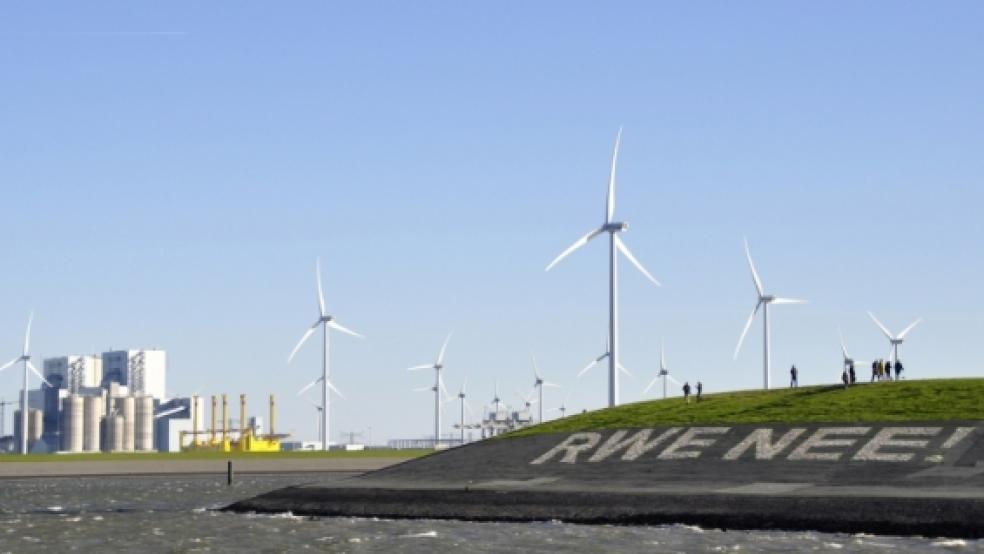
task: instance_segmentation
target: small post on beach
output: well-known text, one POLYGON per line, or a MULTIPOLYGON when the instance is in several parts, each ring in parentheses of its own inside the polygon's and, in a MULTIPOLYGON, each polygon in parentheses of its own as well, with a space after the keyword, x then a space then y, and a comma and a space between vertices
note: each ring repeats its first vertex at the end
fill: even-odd
POLYGON ((233 463, 230 459, 227 462, 227 486, 231 486, 233 481, 233 463))

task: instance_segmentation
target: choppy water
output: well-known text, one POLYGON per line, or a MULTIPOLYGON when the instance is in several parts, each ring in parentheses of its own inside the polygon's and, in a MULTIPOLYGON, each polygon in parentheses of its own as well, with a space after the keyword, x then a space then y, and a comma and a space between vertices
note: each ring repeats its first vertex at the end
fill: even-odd
POLYGON ((210 510, 233 500, 288 485, 331 480, 333 475, 295 475, 287 476, 239 476, 235 485, 227 488, 222 477, 122 477, 108 478, 0 480, 0 552, 244 552, 291 552, 305 550, 340 552, 599 552, 772 552, 835 551, 846 552, 984 552, 984 541, 972 541, 795 532, 759 532, 706 530, 689 526, 632 527, 575 525, 558 523, 508 524, 421 520, 388 520, 341 518, 302 518, 289 515, 269 516, 227 514, 210 510))

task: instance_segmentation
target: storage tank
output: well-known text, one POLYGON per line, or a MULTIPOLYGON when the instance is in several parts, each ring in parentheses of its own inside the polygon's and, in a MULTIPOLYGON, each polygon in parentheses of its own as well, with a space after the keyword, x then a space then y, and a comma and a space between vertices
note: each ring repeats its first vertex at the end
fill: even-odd
POLYGON ((100 422, 103 416, 103 408, 104 404, 101 396, 86 396, 84 400, 83 446, 84 452, 98 452, 100 449, 100 422))
POLYGON ((135 406, 135 398, 131 396, 117 398, 115 401, 116 410, 123 419, 123 429, 121 433, 121 438, 122 442, 121 451, 125 451, 129 452, 134 451, 135 433, 135 406))
MULTIPOLYGON (((41 438, 43 429, 43 411, 35 409, 29 409, 28 414, 28 433, 27 438, 29 452, 32 449, 34 444, 41 438)), ((21 426, 21 414, 20 410, 14 410, 14 432, 15 446, 18 452, 20 448, 21 426)))
POLYGON ((62 416, 62 451, 77 453, 83 451, 84 425, 84 402, 81 396, 72 394, 63 399, 62 416))
POLYGON ((154 450, 153 429, 154 417, 154 405, 152 396, 142 396, 135 399, 135 450, 146 452, 154 450))
POLYGON ((29 409, 28 434, 29 445, 41 440, 43 433, 43 425, 44 417, 43 410, 35 409, 29 409))
POLYGON ((123 450, 123 443, 124 425, 123 416, 119 412, 113 411, 105 418, 106 438, 106 450, 110 452, 118 452, 123 450))

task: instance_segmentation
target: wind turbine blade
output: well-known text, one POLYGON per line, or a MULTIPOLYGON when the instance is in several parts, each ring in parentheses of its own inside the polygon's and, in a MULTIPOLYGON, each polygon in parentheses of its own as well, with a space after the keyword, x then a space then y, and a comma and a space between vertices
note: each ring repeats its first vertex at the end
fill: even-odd
POLYGON ((320 267, 320 258, 316 258, 316 280, 320 313, 320 317, 326 317, 326 310, 324 297, 322 283, 320 267))
POLYGON ((288 357, 287 363, 289 363, 301 347, 316 329, 320 322, 318 321, 313 324, 309 329, 305 331, 301 338, 288 357))
POLYGON ((617 234, 614 238, 616 247, 637 269, 653 283, 657 286, 662 286, 641 264, 634 256, 617 234))
POLYGON ((4 366, 0 366, 0 371, 2 371, 10 367, 22 358, 18 357, 17 357, 3 365, 4 366))
POLYGON ((433 386, 427 386, 425 387, 421 387, 412 389, 413 392, 433 391, 433 386))
POLYGON ((751 257, 747 237, 744 241, 746 256, 752 274, 753 280, 757 293, 760 298, 764 295, 764 289, 751 257))
POLYGON ((434 366, 430 364, 425 364, 427 365, 420 365, 411 367, 406 370, 410 371, 414 371, 426 369, 432 369, 435 367, 434 366))
POLYGON ((535 379, 535 380, 540 382, 541 378, 539 374, 538 367, 536 362, 535 355, 531 354, 532 365, 533 367, 535 379))
POLYGON ((681 383, 670 375, 668 375, 666 376, 668 380, 678 385, 681 385, 681 383))
POLYGON ((606 353, 597 358, 580 371, 577 375, 578 379, 585 373, 591 369, 599 363, 609 355, 606 353))
POLYGON ((463 403, 467 413, 473 416, 474 412, 474 411, 470 404, 466 401, 468 400, 463 400, 463 403))
POLYGON ((53 387, 50 382, 48 382, 40 371, 27 359, 26 363, 28 367, 43 383, 49 387, 53 387))
POLYGON ((899 334, 897 338, 901 339, 905 337, 906 334, 919 324, 922 320, 921 316, 920 318, 915 321, 908 326, 902 331, 899 334))
POLYGON ((357 338, 364 339, 364 336, 345 327, 339 324, 335 320, 331 320, 326 323, 329 327, 333 329, 352 336, 357 338))
POLYGON ((29 318, 26 329, 24 345, 23 354, 26 356, 29 352, 29 345, 30 341, 31 329, 33 318, 33 311, 29 314, 29 318))
POLYGON ((758 310, 761 305, 761 299, 756 305, 749 317, 745 325, 741 334, 736 348, 734 354, 733 359, 736 359, 744 340, 758 310))
POLYGON ((551 382, 543 381, 541 386, 556 388, 562 388, 562 385, 556 384, 551 382))
POLYGON ((615 208, 615 185, 617 160, 622 132, 622 128, 620 127, 616 137, 615 146, 613 150, 610 173, 607 198, 606 207, 606 224, 612 222, 615 208))
POLYGON ((305 391, 309 390, 310 388, 314 386, 318 383, 322 381, 323 377, 318 377, 318 378, 309 383, 300 389, 297 393, 298 396, 302 395, 305 391))
POLYGON ((593 230, 581 237, 559 255, 546 267, 545 271, 549 271, 558 263, 572 252, 586 244, 595 237, 603 232, 603 229, 599 228, 593 230))
POLYGON ((345 396, 330 382, 332 381, 328 381, 327 384, 329 389, 341 398, 345 400, 345 396))
POLYGON ((321 405, 306 397, 303 397, 303 399, 320 411, 322 409, 321 405))
POLYGON ((449 394, 446 388, 444 383, 443 378, 439 378, 439 386, 443 395, 445 399, 454 399, 454 397, 449 394))
POLYGON ((618 368, 617 369, 629 377, 633 377, 633 374, 623 366, 620 364, 618 364, 618 368))
POLYGON ((842 348, 843 359, 847 360, 851 358, 850 357, 847 350, 842 332, 840 328, 838 328, 838 331, 842 348))
POLYGON ((648 385, 646 387, 643 392, 643 394, 646 394, 650 390, 652 386, 658 382, 659 378, 660 377, 655 377, 657 378, 652 379, 648 385))
POLYGON ((786 298, 785 298, 774 298, 770 303, 777 304, 804 304, 809 302, 807 300, 786 298))
POLYGON ((443 343, 437 359, 436 365, 442 365, 445 353, 450 339, 453 334, 453 331, 450 331, 443 343))
POLYGON ((665 348, 662 340, 661 339, 660 350, 660 368, 661 372, 666 370, 665 363, 665 348))
POLYGON ((890 332, 874 315, 871 311, 867 311, 868 315, 873 321, 882 331, 889 340, 894 340, 895 337, 890 332))

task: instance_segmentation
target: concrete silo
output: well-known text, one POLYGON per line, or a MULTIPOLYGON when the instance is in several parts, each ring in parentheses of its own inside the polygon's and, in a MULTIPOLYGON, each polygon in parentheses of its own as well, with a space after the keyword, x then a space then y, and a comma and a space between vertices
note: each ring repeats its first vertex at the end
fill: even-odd
POLYGON ((153 434, 154 424, 154 399, 150 396, 143 396, 133 399, 135 402, 135 420, 134 427, 135 431, 134 442, 135 450, 146 452, 154 450, 154 438, 153 434))
POLYGON ((100 423, 103 417, 104 402, 101 396, 85 396, 84 402, 83 443, 83 450, 86 452, 98 452, 100 449, 100 423))
POLYGON ((64 398, 62 404, 62 420, 61 447, 62 451, 67 452, 78 453, 83 451, 84 427, 84 401, 82 396, 72 394, 64 398))
POLYGON ((130 396, 115 398, 115 406, 117 413, 123 418, 123 429, 121 433, 121 438, 122 442, 121 451, 131 452, 134 451, 135 433, 136 405, 134 397, 130 396))
POLYGON ((112 411, 105 419, 106 437, 105 446, 105 450, 109 452, 119 452, 123 450, 124 420, 123 415, 116 411, 112 411))

